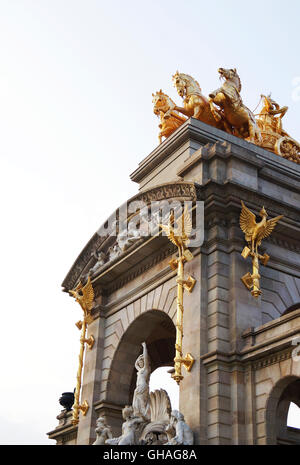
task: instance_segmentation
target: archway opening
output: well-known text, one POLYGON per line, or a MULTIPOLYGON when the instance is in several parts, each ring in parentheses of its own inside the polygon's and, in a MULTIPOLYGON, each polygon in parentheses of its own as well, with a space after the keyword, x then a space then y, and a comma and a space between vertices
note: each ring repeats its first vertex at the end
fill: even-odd
POLYGON ((295 403, 291 402, 290 401, 289 411, 288 409, 287 427, 299 429, 300 431, 300 407, 298 407, 295 403))
POLYGON ((179 408, 179 387, 177 383, 172 379, 170 374, 168 371, 174 367, 172 366, 168 367, 160 367, 153 371, 151 375, 150 380, 149 387, 150 385, 150 391, 154 391, 157 389, 164 389, 168 393, 171 403, 172 410, 176 409, 177 411, 179 408))
MULTIPOLYGON (((120 428, 122 423, 121 415, 121 408, 127 405, 132 405, 133 396, 136 385, 137 373, 135 366, 136 359, 142 352, 142 342, 146 343, 151 365, 151 374, 158 368, 163 367, 172 368, 174 364, 175 350, 176 329, 174 324, 170 317, 164 312, 159 310, 151 310, 142 314, 134 320, 123 335, 116 350, 111 364, 107 386, 106 397, 106 402, 119 408, 120 412, 117 419, 112 419, 110 424, 114 423, 116 430, 120 428)), ((163 377, 169 376, 172 383, 176 384, 169 373, 163 377)), ((105 413, 109 418, 109 412, 105 413)))
POLYGON ((295 444, 300 445, 300 429, 290 426, 289 423, 288 417, 290 410, 291 403, 300 408, 300 378, 293 376, 289 376, 279 381, 273 390, 269 398, 267 409, 267 432, 268 436, 267 440, 268 444, 295 444))

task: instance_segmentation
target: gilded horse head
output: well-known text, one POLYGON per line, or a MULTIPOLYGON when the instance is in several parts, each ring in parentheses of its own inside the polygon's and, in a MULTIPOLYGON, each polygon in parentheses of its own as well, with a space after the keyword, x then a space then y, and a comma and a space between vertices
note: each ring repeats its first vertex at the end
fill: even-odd
POLYGON ((239 94, 241 91, 242 86, 241 85, 241 81, 236 69, 237 68, 231 69, 219 68, 218 70, 220 77, 220 79, 223 79, 229 83, 231 83, 236 89, 239 94))
POLYGON ((202 97, 201 88, 199 84, 194 78, 189 75, 183 73, 179 73, 178 70, 172 77, 174 85, 176 88, 179 96, 182 98, 186 97, 190 95, 201 95, 202 97))
POLYGON ((180 115, 175 109, 176 105, 171 98, 161 90, 156 92, 156 94, 152 94, 153 97, 152 102, 154 104, 153 111, 156 115, 160 117, 160 121, 159 128, 160 130, 158 138, 160 144, 162 141, 162 137, 168 137, 180 126, 185 122, 186 118, 180 115))
POLYGON ((247 138, 252 142, 256 141, 261 142, 261 136, 260 131, 253 114, 243 103, 240 93, 242 87, 240 79, 236 69, 231 69, 219 68, 218 70, 220 77, 224 82, 221 87, 209 94, 211 107, 213 112, 213 103, 221 109, 224 120, 225 130, 238 136, 243 138, 247 138))
POLYGON ((220 117, 217 113, 217 110, 212 111, 208 99, 202 94, 200 84, 191 76, 177 71, 173 76, 173 82, 179 95, 183 100, 184 107, 175 107, 176 110, 188 117, 193 117, 207 124, 221 128, 223 127, 222 121, 220 121, 220 117))
POLYGON ((171 98, 161 90, 156 92, 156 94, 151 93, 153 97, 152 102, 154 105, 153 110, 154 114, 159 115, 161 111, 162 112, 165 113, 175 108, 175 104, 171 98))

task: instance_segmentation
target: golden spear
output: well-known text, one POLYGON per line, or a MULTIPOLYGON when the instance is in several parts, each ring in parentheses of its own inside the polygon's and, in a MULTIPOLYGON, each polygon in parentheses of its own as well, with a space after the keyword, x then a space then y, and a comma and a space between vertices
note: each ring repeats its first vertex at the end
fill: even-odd
POLYGON ((85 286, 79 283, 75 290, 71 290, 70 293, 80 305, 84 313, 83 321, 77 321, 76 326, 81 330, 79 360, 79 364, 77 374, 77 380, 74 397, 72 424, 76 425, 79 421, 79 411, 81 410, 83 415, 85 416, 89 408, 88 402, 86 400, 82 403, 80 403, 81 382, 82 377, 83 361, 86 342, 91 350, 94 343, 94 337, 90 335, 90 338, 86 339, 86 334, 87 326, 92 320, 91 313, 92 305, 94 298, 94 293, 91 281, 89 277, 85 286))
POLYGON ((177 221, 177 227, 175 230, 173 225, 174 221, 174 215, 170 214, 168 226, 160 224, 160 226, 166 234, 171 242, 177 246, 178 250, 178 258, 170 261, 170 266, 173 270, 177 269, 177 305, 176 328, 176 336, 174 366, 174 372, 171 377, 179 384, 183 377, 181 369, 182 363, 189 373, 195 361, 189 352, 184 358, 182 351, 183 327, 183 315, 184 311, 183 302, 184 289, 191 293, 196 281, 191 275, 185 281, 184 276, 184 263, 191 260, 194 256, 186 247, 189 241, 189 236, 192 229, 192 222, 186 205, 185 211, 177 221))

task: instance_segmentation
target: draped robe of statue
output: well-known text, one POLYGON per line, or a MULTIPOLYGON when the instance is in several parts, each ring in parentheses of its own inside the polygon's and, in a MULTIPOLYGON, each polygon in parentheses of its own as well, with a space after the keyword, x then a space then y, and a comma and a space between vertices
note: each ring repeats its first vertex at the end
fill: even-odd
POLYGON ((142 343, 143 349, 143 354, 139 356, 135 363, 135 367, 137 370, 137 378, 136 387, 134 393, 132 406, 134 411, 134 415, 142 416, 146 420, 150 420, 149 389, 149 381, 151 370, 149 358, 147 348, 145 343, 146 342, 142 343))

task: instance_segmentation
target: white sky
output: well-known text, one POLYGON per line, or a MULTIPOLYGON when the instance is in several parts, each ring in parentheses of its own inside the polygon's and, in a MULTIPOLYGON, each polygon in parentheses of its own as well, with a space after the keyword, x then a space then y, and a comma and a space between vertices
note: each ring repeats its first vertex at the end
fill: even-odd
POLYGON ((2 220, 1 231, 1 280, 3 288, 2 303, 0 444, 52 444, 45 435, 58 424, 55 417, 60 411, 58 400, 62 392, 73 390, 76 378, 79 334, 74 324, 81 316, 80 308, 68 295, 61 292, 60 284, 83 247, 112 211, 137 192, 137 186, 128 179, 135 166, 157 146, 158 121, 152 112, 152 93, 161 88, 180 104, 170 77, 177 70, 190 74, 198 80, 205 95, 219 86, 217 67, 237 67, 243 83, 242 95, 247 106, 254 110, 261 94, 271 92, 274 99, 290 107, 284 122, 286 130, 297 139, 300 133, 300 101, 293 100, 292 80, 300 76, 299 51, 299 22, 300 6, 299 1, 253 1, 247 5, 237 0, 188 1, 170 0, 159 1, 25 0, 0 0, 0 132, 2 220))

